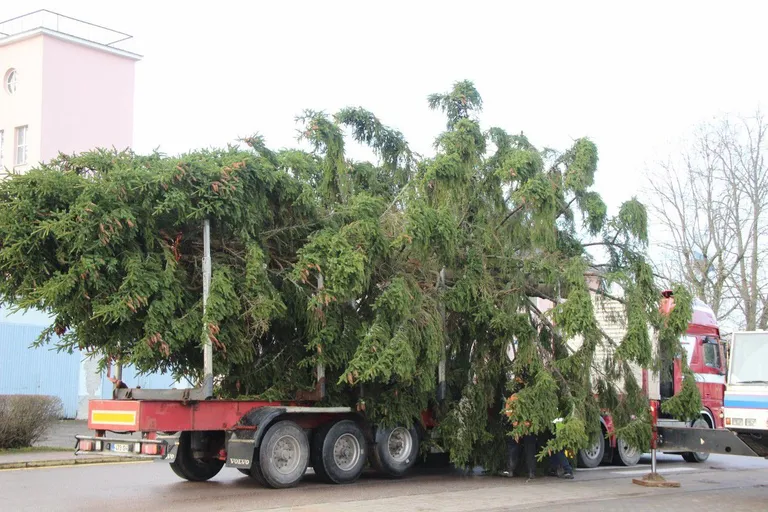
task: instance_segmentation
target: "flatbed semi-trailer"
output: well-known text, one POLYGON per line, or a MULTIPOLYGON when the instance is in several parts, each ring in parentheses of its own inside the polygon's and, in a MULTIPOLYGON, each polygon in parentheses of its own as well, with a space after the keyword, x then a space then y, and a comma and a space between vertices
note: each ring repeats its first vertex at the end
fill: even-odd
MULTIPOLYGON (((313 405, 325 396, 324 368, 318 366, 315 391, 298 395, 296 401, 276 402, 245 400, 222 400, 213 398, 212 352, 209 340, 204 347, 204 377, 200 387, 186 390, 151 390, 128 387, 117 379, 112 400, 93 400, 89 402, 88 426, 94 435, 77 435, 77 455, 104 453, 150 458, 168 462, 175 473, 188 480, 201 481, 213 478, 224 466, 238 469, 265 485, 276 488, 296 485, 310 466, 322 480, 331 483, 350 483, 358 478, 368 462, 377 470, 389 476, 402 476, 417 462, 422 439, 436 423, 428 410, 409 424, 384 427, 372 423, 364 412, 347 407, 325 407, 313 405), (130 440, 113 436, 109 433, 134 433, 140 436, 130 440)), ((582 451, 579 456, 580 465, 593 466, 610 459, 624 465, 634 465, 641 454, 614 435, 610 416, 604 416, 601 424, 605 438, 596 439, 595 446, 582 451)), ((705 347, 715 347, 713 353, 720 354, 719 335, 715 319, 698 320, 695 313, 689 330, 693 340, 688 357, 701 358, 702 374, 708 380, 719 377, 721 367, 707 366, 702 354, 705 347)), ((207 221, 204 225, 203 304, 205 309, 210 283, 210 231, 207 221)), ((709 428, 718 428, 719 413, 708 410, 701 413, 711 417, 709 428)), ((665 292, 662 309, 670 310, 673 305, 671 294, 665 292)), ((680 383, 677 370, 670 394, 677 393, 680 383)), ((438 389, 445 389, 445 371, 440 371, 438 389)))
POLYGON ((89 405, 88 428, 95 431, 95 435, 77 435, 76 454, 81 455, 103 453, 156 459, 169 462, 174 472, 186 480, 203 481, 212 478, 225 466, 235 468, 251 476, 264 485, 275 488, 290 487, 299 482, 309 466, 321 479, 329 483, 350 483, 358 478, 369 460, 378 471, 390 476, 400 476, 413 466, 418 456, 421 434, 415 424, 381 428, 370 424, 364 415, 347 407, 324 407, 275 402, 224 400, 208 400, 196 402, 165 400, 92 400, 89 405), (140 432, 142 437, 133 439, 108 435, 108 432, 140 432))

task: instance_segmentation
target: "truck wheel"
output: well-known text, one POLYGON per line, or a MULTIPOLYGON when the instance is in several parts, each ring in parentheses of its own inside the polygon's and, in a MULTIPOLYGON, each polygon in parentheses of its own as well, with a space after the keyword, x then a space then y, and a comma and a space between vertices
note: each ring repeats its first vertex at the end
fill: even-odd
POLYGON ((313 469, 318 477, 326 483, 344 484, 356 481, 363 471, 366 461, 366 442, 363 432, 355 422, 350 420, 344 420, 329 424, 318 430, 313 439, 310 454, 313 469))
POLYGON ((419 440, 418 433, 413 426, 409 429, 402 426, 387 428, 377 428, 375 436, 375 445, 371 455, 371 463, 378 472, 391 477, 399 477, 405 474, 416 463, 419 450, 419 440))
POLYGON ((295 422, 284 420, 276 423, 268 429, 261 441, 259 449, 259 468, 255 465, 251 468, 252 476, 257 479, 260 475, 267 486, 274 488, 286 488, 294 486, 300 481, 308 465, 309 453, 309 444, 305 433, 295 422))
MULTIPOLYGON (((704 462, 709 458, 709 453, 703 452, 687 452, 682 454, 683 459, 687 462, 692 463, 699 463, 704 462)), ((703 417, 699 417, 692 423, 691 428, 711 428, 708 422, 703 417)))
POLYGON ((218 474, 224 465, 224 461, 218 459, 208 458, 202 459, 193 457, 191 449, 191 436, 190 432, 182 432, 179 439, 179 445, 175 460, 170 464, 171 468, 176 475, 184 479, 191 481, 206 481, 212 478, 218 474))
POLYGON ((605 452, 605 440, 603 436, 602 427, 599 433, 594 436, 592 440, 592 444, 585 449, 579 450, 577 459, 579 467, 588 468, 593 468, 600 465, 603 459, 605 452))
POLYGON ((637 464, 642 454, 641 451, 636 448, 632 447, 622 439, 618 438, 617 440, 616 449, 614 450, 613 459, 614 464, 624 466, 633 466, 637 464))

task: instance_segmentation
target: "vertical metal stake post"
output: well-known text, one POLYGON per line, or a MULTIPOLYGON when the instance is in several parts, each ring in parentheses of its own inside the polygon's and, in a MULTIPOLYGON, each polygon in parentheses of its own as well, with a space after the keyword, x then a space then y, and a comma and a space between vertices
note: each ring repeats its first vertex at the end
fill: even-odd
MULTIPOLYGON (((447 342, 446 329, 446 309, 445 304, 441 301, 439 305, 439 309, 441 317, 442 341, 440 358, 438 368, 438 378, 437 399, 441 401, 447 398, 446 366, 447 354, 446 346, 447 342)), ((439 274, 437 287, 440 292, 445 288, 445 268, 442 268, 439 274)))
MULTIPOLYGON (((203 314, 206 314, 211 281, 210 231, 210 224, 209 219, 205 219, 203 228, 204 252, 202 264, 203 268, 203 314)), ((209 336, 208 329, 208 325, 203 325, 204 355, 204 371, 203 390, 206 398, 213 397, 213 364, 212 343, 209 336)))
MULTIPOLYGON (((325 398, 325 367, 322 362, 318 361, 316 368, 316 387, 319 391, 319 399, 325 398)), ((318 276, 318 290, 324 290, 324 277, 321 273, 318 276)), ((322 349, 320 345, 317 349, 318 355, 319 356, 322 349)))

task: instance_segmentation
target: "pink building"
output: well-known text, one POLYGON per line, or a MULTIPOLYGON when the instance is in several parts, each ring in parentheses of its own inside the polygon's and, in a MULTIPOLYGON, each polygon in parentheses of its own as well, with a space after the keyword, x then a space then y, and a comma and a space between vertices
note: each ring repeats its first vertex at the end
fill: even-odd
POLYGON ((61 153, 79 152, 99 147, 123 149, 132 146, 133 128, 135 63, 142 57, 114 46, 132 37, 125 34, 49 11, 41 10, 0 23, 0 76, 3 80, 0 95, 0 168, 22 173, 41 162, 46 162, 61 153))
MULTIPOLYGON (((99 147, 123 149, 132 146, 133 127, 135 63, 140 59, 140 55, 115 47, 131 36, 96 25, 44 10, 0 22, 0 171, 0 180, 4 170, 22 173, 63 153, 81 152, 99 147)), ((35 311, 13 313, 0 306, 0 394, 50 394, 61 398, 66 418, 86 418, 88 399, 111 397, 111 384, 98 369, 97 360, 82 353, 71 354, 52 352, 49 347, 31 349, 30 344, 53 319, 47 313, 35 311)), ((137 376, 129 366, 122 374, 139 385, 161 387, 173 385, 171 376, 137 376)))

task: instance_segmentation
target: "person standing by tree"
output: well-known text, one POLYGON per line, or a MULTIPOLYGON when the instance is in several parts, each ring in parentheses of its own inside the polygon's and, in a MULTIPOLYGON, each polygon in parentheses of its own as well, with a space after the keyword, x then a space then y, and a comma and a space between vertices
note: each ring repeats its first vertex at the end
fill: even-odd
MULTIPOLYGON (((539 444, 537 435, 533 432, 514 438, 510 435, 507 440, 507 469, 504 474, 510 476, 514 474, 520 459, 520 450, 522 449, 526 472, 529 480, 535 478, 536 470, 536 454, 539 444)), ((512 417, 518 393, 524 389, 532 380, 528 368, 522 367, 518 375, 510 374, 508 389, 513 393, 505 400, 505 413, 508 419, 512 417)), ((563 450, 550 454, 549 461, 549 474, 560 478, 573 479, 573 470, 563 450)), ((531 426, 530 420, 524 418, 523 423, 527 428, 531 426)), ((512 420, 511 425, 515 429, 519 424, 519 420, 512 420)), ((511 360, 514 362, 514 350, 511 360)), ((546 437, 553 436, 551 432, 546 437)))

